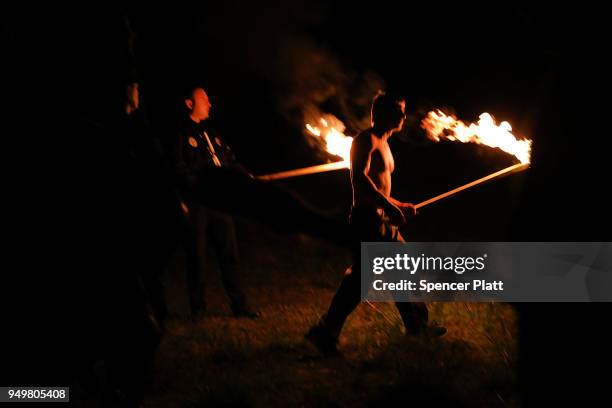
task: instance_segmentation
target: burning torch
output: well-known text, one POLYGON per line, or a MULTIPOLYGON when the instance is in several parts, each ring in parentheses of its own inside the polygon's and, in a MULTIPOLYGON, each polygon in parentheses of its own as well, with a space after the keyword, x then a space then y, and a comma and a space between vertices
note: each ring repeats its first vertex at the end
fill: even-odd
MULTIPOLYGON (((508 175, 525 170, 529 167, 531 151, 531 140, 517 137, 513 134, 511 125, 505 121, 498 124, 490 114, 486 113, 481 114, 478 122, 467 125, 453 115, 448 115, 439 110, 429 112, 420 125, 426 132, 428 138, 435 142, 446 140, 464 143, 477 143, 500 149, 516 157, 520 161, 518 163, 424 201, 415 205, 416 210, 448 197, 486 182, 508 175)), ((262 180, 275 180, 350 168, 350 149, 352 141, 352 137, 345 135, 343 125, 332 126, 326 118, 320 118, 317 125, 306 124, 306 129, 312 137, 321 138, 325 142, 326 150, 330 153, 343 158, 341 161, 285 171, 257 177, 262 180)), ((336 119, 336 123, 342 123, 336 119)))

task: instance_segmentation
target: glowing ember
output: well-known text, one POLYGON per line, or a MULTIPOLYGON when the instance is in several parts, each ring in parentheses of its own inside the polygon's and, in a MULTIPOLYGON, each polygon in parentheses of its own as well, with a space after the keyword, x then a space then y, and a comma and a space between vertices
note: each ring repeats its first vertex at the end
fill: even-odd
POLYGON ((422 120, 421 126, 426 132, 429 139, 437 142, 443 139, 465 143, 470 142, 481 144, 500 149, 515 156, 521 163, 525 164, 530 162, 531 149, 531 140, 518 138, 512 134, 512 127, 508 122, 504 121, 498 125, 495 120, 490 114, 486 113, 481 114, 477 124, 472 123, 468 125, 458 119, 453 115, 447 115, 439 110, 429 112, 426 118, 422 120))
POLYGON ((325 144, 325 148, 328 153, 341 157, 347 164, 347 168, 350 160, 350 150, 353 138, 344 134, 345 127, 342 122, 332 115, 326 115, 327 119, 320 117, 317 125, 312 125, 308 122, 305 127, 311 136, 322 138, 325 144))

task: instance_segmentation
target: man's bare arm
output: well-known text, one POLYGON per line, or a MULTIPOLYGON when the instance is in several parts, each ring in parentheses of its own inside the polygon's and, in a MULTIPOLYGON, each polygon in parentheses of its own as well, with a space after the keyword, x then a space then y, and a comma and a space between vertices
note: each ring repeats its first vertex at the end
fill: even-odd
POLYGON ((403 202, 391 197, 388 197, 389 201, 397 207, 401 209, 406 219, 416 216, 416 207, 413 205, 415 204, 403 202))

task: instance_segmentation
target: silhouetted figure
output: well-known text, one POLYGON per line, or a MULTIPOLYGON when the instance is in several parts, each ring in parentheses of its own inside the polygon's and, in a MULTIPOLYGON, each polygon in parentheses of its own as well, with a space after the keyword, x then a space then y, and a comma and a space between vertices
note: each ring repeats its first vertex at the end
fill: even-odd
MULTIPOLYGON (((351 246, 353 264, 347 271, 343 280, 332 301, 328 311, 312 329, 305 335, 323 354, 333 354, 337 352, 336 346, 339 335, 345 320, 360 302, 360 242, 404 242, 397 225, 405 224, 407 217, 415 216, 415 207, 411 204, 401 202, 391 197, 391 175, 394 169, 394 160, 388 141, 391 136, 402 129, 405 117, 405 102, 386 94, 379 94, 373 99, 371 113, 372 127, 360 133, 353 142, 351 149, 351 180, 353 192, 353 202, 350 221, 354 241, 351 246)), ((428 310, 424 303, 395 302, 408 334, 439 336, 446 332, 445 328, 438 326, 428 326, 428 310)))
MULTIPOLYGON (((206 307, 205 293, 206 287, 206 255, 209 245, 215 250, 219 263, 223 284, 231 302, 231 308, 235 316, 242 317, 256 318, 257 314, 250 309, 241 285, 238 248, 234 222, 231 216, 221 211, 205 207, 193 199, 193 194, 188 191, 182 195, 182 204, 186 222, 184 241, 186 256, 187 281, 191 314, 194 321, 205 313, 206 307)), ((196 181, 198 171, 210 167, 240 168, 231 150, 218 134, 206 127, 205 122, 209 117, 211 103, 204 89, 197 87, 190 90, 184 102, 189 114, 185 119, 176 141, 175 157, 178 176, 186 187, 193 190, 198 187, 196 181)), ((204 185, 206 193, 212 195, 223 194, 223 191, 208 188, 204 185)))
MULTIPOLYGON (((73 107, 67 129, 78 141, 80 162, 72 171, 84 181, 74 183, 76 198, 72 205, 74 222, 82 226, 81 235, 75 236, 84 249, 75 252, 82 260, 76 278, 70 283, 74 332, 69 335, 71 371, 75 404, 99 396, 104 406, 139 406, 142 402, 155 353, 161 339, 166 310, 161 275, 176 244, 180 223, 180 204, 174 188, 171 169, 165 160, 143 109, 131 40, 134 34, 126 19, 110 18, 84 23, 92 26, 79 32, 79 38, 87 42, 87 47, 78 48, 73 56, 82 76, 91 76, 87 82, 76 81, 79 77, 75 75, 73 86, 87 90, 88 102, 73 107)), ((74 95, 82 95, 75 89, 74 95)))
MULTIPOLYGON (((143 399, 150 367, 162 334, 165 306, 159 277, 181 237, 181 207, 176 192, 174 164, 161 154, 156 138, 163 130, 163 114, 146 119, 141 104, 149 98, 156 84, 152 80, 140 82, 135 74, 133 52, 128 41, 134 34, 121 13, 97 15, 61 21, 42 19, 24 26, 42 29, 31 51, 36 70, 44 59, 48 82, 58 88, 45 94, 44 109, 39 109, 46 127, 44 133, 35 127, 27 127, 27 141, 51 141, 58 150, 41 152, 54 168, 39 165, 36 169, 37 183, 23 185, 36 196, 37 210, 47 219, 53 219, 52 229, 42 224, 32 228, 32 238, 46 232, 50 238, 34 252, 31 243, 20 260, 35 259, 41 264, 35 269, 44 273, 28 282, 27 293, 18 297, 25 303, 33 303, 18 326, 4 335, 15 348, 6 348, 18 359, 2 362, 11 384, 70 385, 72 403, 104 399, 104 406, 139 406, 143 399), (58 138, 43 137, 53 134, 58 138)), ((196 171, 191 199, 204 206, 252 218, 287 234, 305 232, 338 243, 346 241, 346 226, 308 207, 298 198, 273 184, 261 182, 230 168, 211 166, 196 171)), ((25 201, 17 195, 10 198, 22 205, 25 201)), ((11 313, 18 306, 11 304, 11 313)))

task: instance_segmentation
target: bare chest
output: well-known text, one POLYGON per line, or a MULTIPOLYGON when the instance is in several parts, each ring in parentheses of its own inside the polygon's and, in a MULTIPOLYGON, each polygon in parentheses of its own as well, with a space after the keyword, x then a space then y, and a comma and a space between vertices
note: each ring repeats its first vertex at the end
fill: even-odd
POLYGON ((393 156, 389 146, 387 142, 381 142, 376 145, 372 153, 371 160, 371 170, 377 173, 387 173, 389 174, 393 172, 395 165, 393 156))

